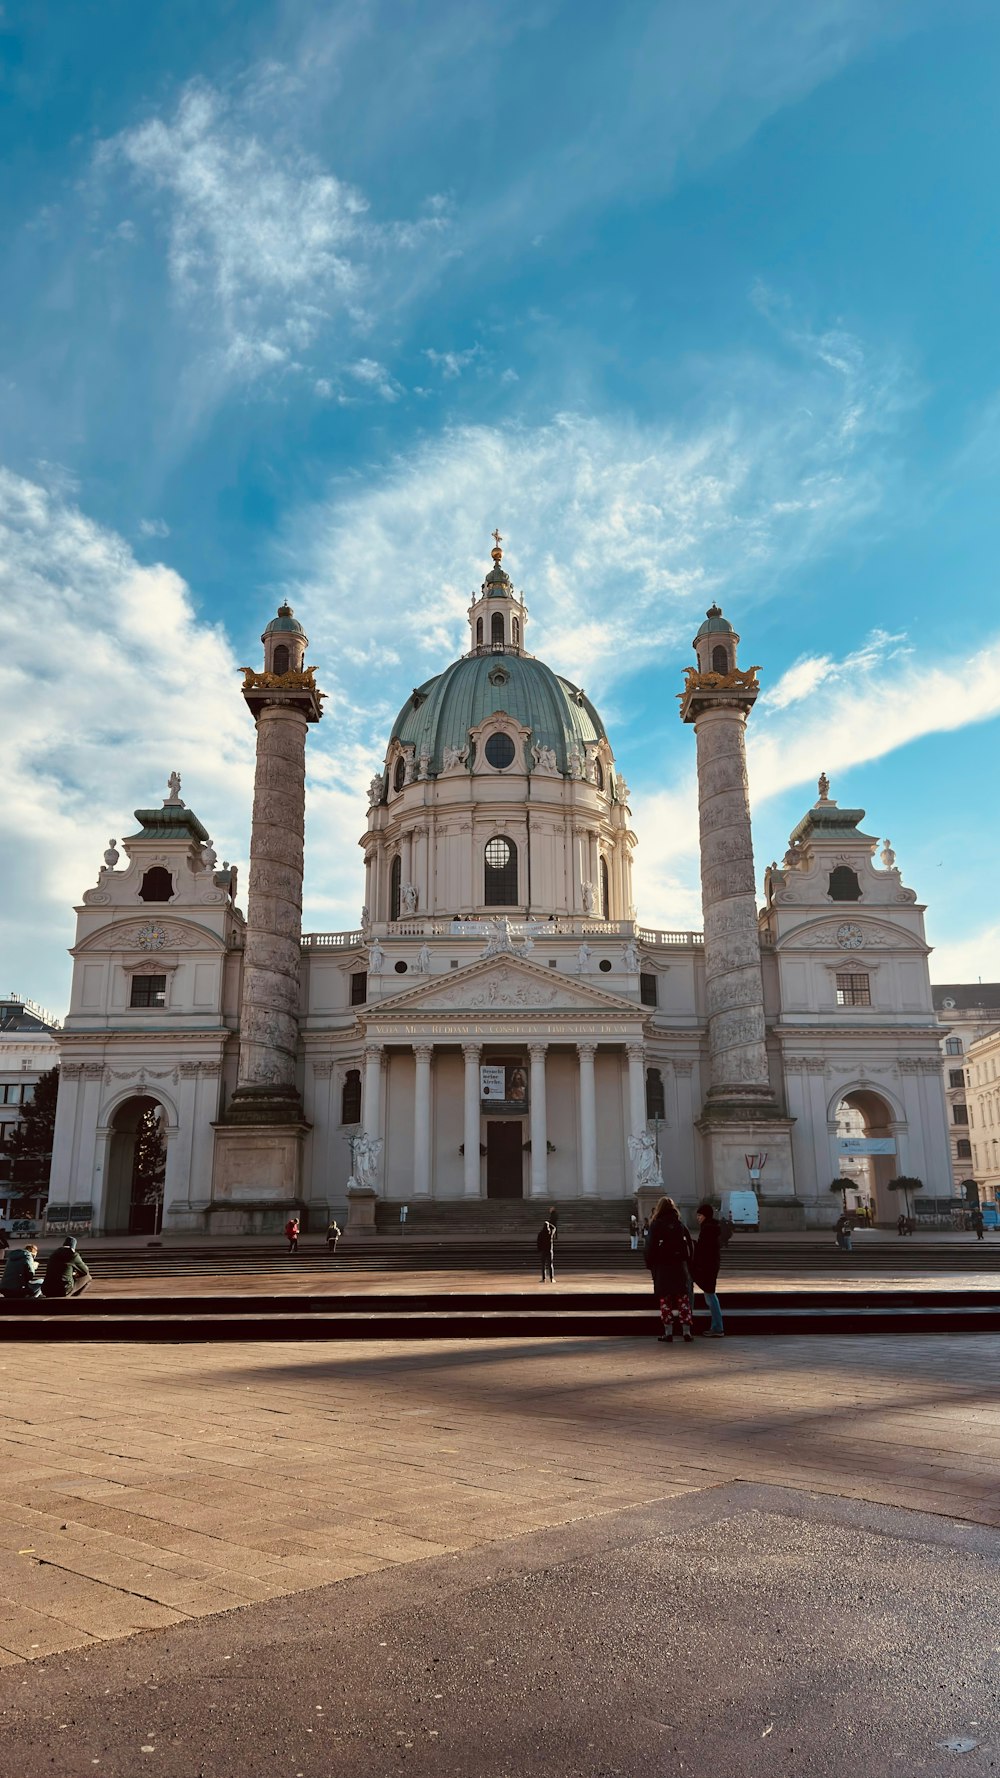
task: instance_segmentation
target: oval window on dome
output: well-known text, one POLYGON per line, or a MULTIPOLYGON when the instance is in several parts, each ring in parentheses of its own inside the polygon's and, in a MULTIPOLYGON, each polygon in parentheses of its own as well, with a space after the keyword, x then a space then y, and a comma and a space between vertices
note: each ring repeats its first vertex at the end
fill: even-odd
POLYGON ((404 787, 406 778, 406 766, 405 759, 401 757, 396 760, 393 779, 394 789, 397 793, 404 787))
POLYGON ((485 756, 488 763, 499 771, 510 766, 514 759, 516 750, 513 742, 507 734, 498 732, 489 736, 485 745, 485 756))

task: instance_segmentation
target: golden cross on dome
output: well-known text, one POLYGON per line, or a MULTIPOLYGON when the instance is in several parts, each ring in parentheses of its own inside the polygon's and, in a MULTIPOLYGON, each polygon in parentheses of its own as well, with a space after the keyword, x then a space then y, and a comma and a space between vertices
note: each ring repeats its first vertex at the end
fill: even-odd
POLYGON ((502 537, 498 529, 495 529, 492 534, 496 545, 499 548, 502 541, 502 537))

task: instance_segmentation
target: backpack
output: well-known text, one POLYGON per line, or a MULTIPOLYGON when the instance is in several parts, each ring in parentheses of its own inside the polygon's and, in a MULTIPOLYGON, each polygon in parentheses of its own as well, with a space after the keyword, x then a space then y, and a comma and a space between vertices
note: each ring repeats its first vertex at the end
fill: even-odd
POLYGON ((547 1222, 541 1227, 536 1239, 536 1247, 538 1251, 548 1251, 551 1245, 550 1226, 547 1222))

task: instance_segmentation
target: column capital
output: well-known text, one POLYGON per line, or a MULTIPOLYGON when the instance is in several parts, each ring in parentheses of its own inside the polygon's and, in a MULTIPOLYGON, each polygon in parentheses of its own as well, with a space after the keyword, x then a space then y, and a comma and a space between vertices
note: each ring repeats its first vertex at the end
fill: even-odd
POLYGON ((579 1040, 576 1044, 576 1048, 580 1056, 586 1056, 592 1060, 598 1047, 596 1041, 586 1040, 579 1040))
POLYGON ((382 1061, 384 1057, 384 1046, 380 1043, 370 1042, 365 1045, 363 1052, 364 1060, 366 1064, 376 1061, 382 1061))
POLYGON ((462 1052, 465 1059, 466 1063, 478 1061, 482 1050, 482 1045, 477 1043, 464 1043, 462 1046, 462 1052))
POLYGON ((646 1053, 644 1044, 640 1043, 630 1043, 626 1045, 626 1054, 630 1062, 640 1061, 645 1062, 646 1053))
POLYGON ((413 1054, 418 1061, 429 1063, 433 1055, 434 1047, 431 1043, 426 1045, 413 1045, 413 1054))
POLYGON ((533 1061, 544 1060, 546 1055, 548 1046, 547 1042, 539 1041, 531 1042, 527 1045, 529 1056, 533 1061))

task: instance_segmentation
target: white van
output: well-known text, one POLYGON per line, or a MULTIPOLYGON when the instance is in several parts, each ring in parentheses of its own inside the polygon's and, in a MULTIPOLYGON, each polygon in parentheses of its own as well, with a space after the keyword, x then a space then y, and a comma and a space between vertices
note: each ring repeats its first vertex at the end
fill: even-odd
POLYGON ((759 1209, 757 1197, 752 1190, 727 1191, 721 1195, 721 1216, 723 1220, 731 1219, 734 1227, 754 1231, 759 1231, 759 1209))

